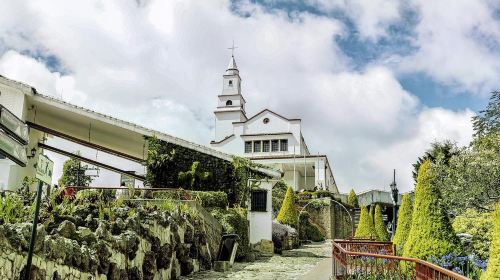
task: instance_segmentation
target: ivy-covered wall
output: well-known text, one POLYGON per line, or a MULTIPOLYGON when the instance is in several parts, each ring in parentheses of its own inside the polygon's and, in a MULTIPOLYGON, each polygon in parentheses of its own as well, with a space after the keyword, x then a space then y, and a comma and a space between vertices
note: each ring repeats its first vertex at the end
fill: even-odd
POLYGON ((201 191, 223 191, 227 193, 230 205, 245 203, 248 194, 247 179, 252 178, 262 178, 266 176, 257 172, 252 171, 250 167, 259 166, 246 159, 235 157, 232 162, 217 157, 193 150, 152 137, 150 137, 148 146, 147 171, 145 184, 153 187, 184 188, 188 188, 201 191), (184 183, 179 181, 179 173, 190 170, 194 162, 199 162, 199 172, 210 172, 210 176, 203 180, 196 181, 193 186, 186 187, 184 183))

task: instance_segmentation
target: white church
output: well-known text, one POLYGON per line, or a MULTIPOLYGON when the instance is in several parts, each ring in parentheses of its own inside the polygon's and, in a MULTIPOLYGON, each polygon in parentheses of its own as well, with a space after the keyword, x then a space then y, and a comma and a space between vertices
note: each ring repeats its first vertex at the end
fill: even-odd
POLYGON ((268 109, 263 110, 251 117, 247 117, 245 109, 246 102, 241 91, 241 78, 233 54, 223 78, 223 87, 222 92, 218 97, 218 105, 215 111, 215 139, 210 143, 213 149, 248 158, 257 163, 262 163, 283 171, 285 181, 297 191, 318 189, 327 190, 334 193, 339 193, 333 174, 331 165, 326 155, 312 155, 309 150, 302 134, 301 119, 294 118, 290 119, 268 109))

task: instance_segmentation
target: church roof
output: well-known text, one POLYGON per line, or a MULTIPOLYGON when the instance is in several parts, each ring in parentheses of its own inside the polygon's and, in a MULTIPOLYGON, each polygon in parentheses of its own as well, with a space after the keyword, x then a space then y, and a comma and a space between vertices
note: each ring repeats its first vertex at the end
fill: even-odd
POLYGON ((248 122, 265 112, 269 112, 287 121, 301 121, 301 119, 296 119, 298 118, 292 119, 290 119, 283 116, 271 110, 267 109, 263 109, 263 110, 256 114, 250 118, 243 122, 232 122, 235 123, 244 123, 248 122))
POLYGON ((236 64, 234 56, 232 55, 229 63, 225 74, 228 75, 232 75, 239 74, 239 71, 236 64))

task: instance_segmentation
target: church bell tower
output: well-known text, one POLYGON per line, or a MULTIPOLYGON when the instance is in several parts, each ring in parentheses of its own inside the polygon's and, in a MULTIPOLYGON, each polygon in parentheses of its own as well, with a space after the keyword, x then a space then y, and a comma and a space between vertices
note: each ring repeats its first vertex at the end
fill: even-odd
MULTIPOLYGON (((214 113, 216 118, 215 123, 215 142, 218 142, 233 134, 233 122, 242 122, 247 120, 245 113, 245 104, 246 102, 241 93, 241 79, 237 65, 233 54, 223 77, 223 84, 222 93, 218 97, 218 106, 214 113)), ((234 45, 232 49, 234 50, 234 45)))

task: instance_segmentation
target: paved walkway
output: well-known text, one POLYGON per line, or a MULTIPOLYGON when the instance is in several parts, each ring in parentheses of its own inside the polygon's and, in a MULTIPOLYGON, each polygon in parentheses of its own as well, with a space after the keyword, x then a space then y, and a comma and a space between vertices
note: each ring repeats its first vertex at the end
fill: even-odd
POLYGON ((331 258, 327 258, 322 260, 317 264, 317 265, 308 272, 305 274, 299 277, 300 280, 329 280, 332 274, 332 260, 331 258))
POLYGON ((207 280, 238 279, 275 280, 302 279, 322 280, 328 279, 331 274, 331 267, 329 273, 326 263, 331 264, 331 240, 324 242, 319 242, 305 245, 298 249, 283 252, 283 255, 275 255, 271 257, 257 259, 255 262, 247 263, 235 263, 232 269, 228 272, 202 271, 186 277, 180 277, 184 280, 199 279, 207 280), (301 278, 304 277, 309 277, 310 273, 316 278, 301 278), (325 277, 314 276, 326 273, 325 277))

